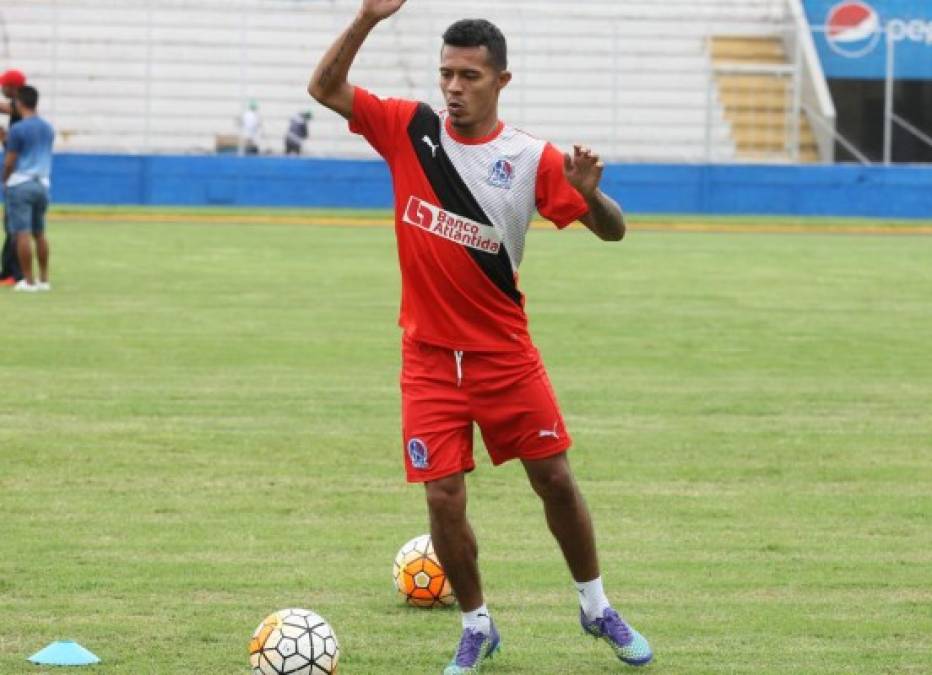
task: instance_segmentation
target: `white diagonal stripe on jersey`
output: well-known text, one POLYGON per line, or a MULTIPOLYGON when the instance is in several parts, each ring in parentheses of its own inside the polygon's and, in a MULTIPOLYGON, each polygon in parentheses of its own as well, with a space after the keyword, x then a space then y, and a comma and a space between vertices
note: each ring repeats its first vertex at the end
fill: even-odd
POLYGON ((497 254, 501 248, 502 240, 501 235, 493 226, 482 224, 443 209, 419 198, 411 196, 408 201, 402 219, 406 223, 417 227, 455 243, 492 254, 497 254))
POLYGON ((447 131, 445 125, 448 115, 441 111, 441 144, 462 179, 490 221, 500 233, 515 272, 523 259, 527 230, 536 210, 536 189, 538 168, 546 142, 507 125, 496 138, 486 143, 476 144, 464 144, 457 142, 447 131), (513 175, 508 188, 490 182, 490 173, 498 161, 504 159, 513 167, 513 175))

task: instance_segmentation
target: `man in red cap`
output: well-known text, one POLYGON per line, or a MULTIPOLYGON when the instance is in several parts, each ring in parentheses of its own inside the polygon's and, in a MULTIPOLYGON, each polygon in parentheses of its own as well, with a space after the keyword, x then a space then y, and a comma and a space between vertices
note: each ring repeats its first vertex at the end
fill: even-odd
MULTIPOLYGON (((10 69, 0 75, 0 85, 3 95, 7 100, 0 100, 0 113, 9 114, 10 118, 9 124, 10 128, 22 119, 21 115, 16 106, 16 94, 20 88, 26 85, 26 77, 20 70, 10 69)), ((4 209, 4 227, 5 237, 0 258, 0 285, 12 286, 23 277, 19 262, 16 253, 15 238, 10 235, 7 216, 7 209, 4 209)), ((0 127, 0 140, 6 148, 6 130, 0 127)))
MULTIPOLYGON (((6 101, 0 101, 0 112, 11 114, 15 114, 15 95, 17 90, 26 84, 26 77, 21 71, 14 69, 9 69, 0 75, 0 86, 2 89, 3 96, 10 100, 6 101)), ((14 120, 18 121, 18 115, 14 120)))

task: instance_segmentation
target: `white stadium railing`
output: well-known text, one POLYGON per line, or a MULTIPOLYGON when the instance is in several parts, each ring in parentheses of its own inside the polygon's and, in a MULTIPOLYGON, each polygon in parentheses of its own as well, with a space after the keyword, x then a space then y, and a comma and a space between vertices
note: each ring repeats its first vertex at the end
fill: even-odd
POLYGON ((793 28, 785 33, 785 42, 788 53, 794 54, 799 67, 800 94, 802 108, 808 116, 813 127, 819 148, 820 157, 824 163, 834 161, 836 112, 806 16, 802 0, 788 0, 789 13, 793 28))

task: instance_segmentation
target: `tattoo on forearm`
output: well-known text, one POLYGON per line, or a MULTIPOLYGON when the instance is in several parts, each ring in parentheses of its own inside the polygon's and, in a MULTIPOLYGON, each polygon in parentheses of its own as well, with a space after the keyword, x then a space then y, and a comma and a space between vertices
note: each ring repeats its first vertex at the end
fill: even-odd
POLYGON ((590 210, 596 222, 602 223, 612 218, 612 211, 606 202, 603 198, 596 198, 590 205, 590 210))
POLYGON ((600 234, 616 234, 619 228, 624 233, 624 221, 623 214, 619 206, 612 199, 600 194, 589 202, 590 214, 597 229, 600 234))
POLYGON ((321 86, 326 87, 328 86, 333 78, 334 70, 339 67, 345 54, 346 48, 346 42, 344 41, 340 46, 338 51, 330 61, 325 66, 319 80, 321 86))
POLYGON ((603 198, 597 196, 590 204, 590 210, 596 222, 603 223, 612 217, 611 209, 608 206, 603 198))
POLYGON ((318 83, 323 89, 327 89, 335 78, 338 72, 342 70, 344 79, 347 75, 348 65, 359 46, 356 42, 360 42, 357 27, 353 24, 347 31, 340 43, 336 53, 322 69, 318 78, 318 83))

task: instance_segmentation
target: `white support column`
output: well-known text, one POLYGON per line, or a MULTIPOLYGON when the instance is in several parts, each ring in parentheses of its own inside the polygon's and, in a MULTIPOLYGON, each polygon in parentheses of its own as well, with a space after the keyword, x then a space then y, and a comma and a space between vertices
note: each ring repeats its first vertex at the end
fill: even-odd
POLYGON ((792 80, 793 96, 791 110, 791 140, 790 157, 792 162, 798 163, 800 159, 802 100, 802 44, 800 39, 794 40, 793 71, 792 80))
POLYGON ((245 146, 242 126, 244 106, 247 105, 247 98, 249 93, 248 82, 248 58, 247 27, 248 21, 246 9, 242 7, 240 11, 239 52, 239 99, 236 111, 236 120, 238 140, 238 155, 245 155, 245 146))
POLYGON ((892 161, 892 143, 894 103, 895 43, 887 31, 884 35, 886 42, 886 72, 884 118, 883 161, 885 165, 890 165, 892 161))
POLYGON ((706 163, 712 162, 713 110, 715 98, 714 91, 716 85, 715 70, 712 62, 710 38, 706 40, 706 51, 708 60, 706 96, 705 120, 704 158, 706 163))
POLYGON ((146 3, 146 44, 145 61, 144 122, 144 128, 143 145, 146 153, 152 153, 151 130, 152 108, 152 91, 153 85, 152 81, 154 70, 153 65, 154 51, 154 47, 152 7, 151 3, 146 3))
POLYGON ((59 46, 60 14, 59 1, 55 0, 53 4, 52 34, 51 45, 51 89, 49 97, 50 106, 47 112, 50 116, 54 118, 56 110, 56 104, 59 75, 59 46))

